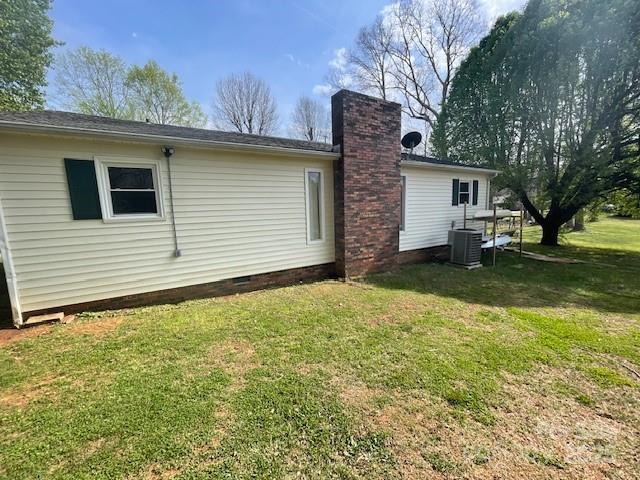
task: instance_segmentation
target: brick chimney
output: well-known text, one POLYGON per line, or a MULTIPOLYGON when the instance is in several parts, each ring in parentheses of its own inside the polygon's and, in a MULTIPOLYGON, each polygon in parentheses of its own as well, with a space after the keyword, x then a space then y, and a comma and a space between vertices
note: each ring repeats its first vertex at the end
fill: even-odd
POLYGON ((335 246, 336 268, 338 275, 346 278, 384 270, 396 265, 399 249, 399 227, 401 212, 400 150, 401 122, 401 108, 398 104, 342 89, 332 97, 332 123, 333 145, 341 146, 341 157, 336 163, 334 172, 335 224, 335 246))

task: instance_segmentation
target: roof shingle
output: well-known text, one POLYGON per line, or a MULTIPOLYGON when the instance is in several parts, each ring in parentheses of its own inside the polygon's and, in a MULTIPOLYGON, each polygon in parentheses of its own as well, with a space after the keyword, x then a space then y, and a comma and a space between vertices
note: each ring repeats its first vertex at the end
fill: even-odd
POLYGON ((461 167, 474 169, 485 170, 492 172, 496 171, 479 165, 475 165, 457 162, 450 160, 445 160, 430 156, 426 156, 414 154, 403 152, 401 155, 401 161, 408 161, 419 162, 427 164, 439 165, 457 167, 461 167))
POLYGON ((167 125, 125 120, 60 111, 46 111, 10 112, 0 112, 0 124, 42 127, 47 127, 70 130, 89 130, 97 133, 110 134, 108 133, 141 135, 162 138, 172 138, 190 141, 219 142, 226 143, 305 150, 317 152, 332 152, 332 146, 325 143, 241 133, 167 125))
MULTIPOLYGON (((198 142, 206 142, 269 147, 327 153, 335 153, 331 144, 293 139, 225 131, 202 129, 125 120, 60 111, 45 111, 11 112, 0 112, 0 125, 49 128, 71 132, 76 131, 91 132, 99 134, 113 134, 152 137, 157 137, 159 141, 171 141, 171 139, 198 142)), ((486 170, 485 168, 475 165, 464 164, 448 160, 443 160, 429 156, 424 156, 406 153, 401 153, 401 160, 419 162, 427 164, 469 168, 486 170)))

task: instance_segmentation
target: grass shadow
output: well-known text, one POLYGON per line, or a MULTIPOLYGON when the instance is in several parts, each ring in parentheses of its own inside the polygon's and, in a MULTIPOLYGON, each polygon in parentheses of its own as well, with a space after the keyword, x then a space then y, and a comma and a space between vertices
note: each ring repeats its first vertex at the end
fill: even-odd
POLYGON ((391 272, 369 276, 366 281, 380 287, 405 290, 454 298, 466 302, 490 306, 527 308, 532 307, 588 306, 603 312, 620 313, 640 313, 640 252, 595 248, 585 248, 563 247, 552 249, 536 246, 533 250, 543 253, 578 258, 587 262, 579 264, 555 264, 519 257, 516 253, 499 252, 495 268, 491 266, 491 254, 483 255, 484 268, 469 271, 444 264, 422 264, 404 267, 391 272))

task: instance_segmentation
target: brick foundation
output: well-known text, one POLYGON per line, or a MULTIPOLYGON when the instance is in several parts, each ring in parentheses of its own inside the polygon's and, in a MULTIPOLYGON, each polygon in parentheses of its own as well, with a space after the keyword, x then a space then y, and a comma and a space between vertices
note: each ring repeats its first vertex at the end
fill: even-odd
POLYGON ((400 157, 401 107, 397 104, 342 89, 332 97, 332 122, 333 144, 341 146, 341 157, 334 165, 334 199, 336 272, 341 277, 358 276, 391 268, 396 265, 399 249, 399 227, 401 211, 400 157))
POLYGON ((430 262, 446 262, 450 260, 450 247, 446 245, 441 246, 419 249, 404 251, 399 253, 398 258, 398 264, 406 264, 430 262))
POLYGON ((255 275, 251 275, 247 283, 234 283, 233 279, 224 280, 216 282, 130 295, 108 299, 93 301, 28 312, 23 313, 24 320, 31 316, 62 311, 66 314, 90 311, 109 310, 179 302, 192 299, 220 296, 282 286, 331 278, 335 278, 335 263, 319 265, 285 270, 255 275))

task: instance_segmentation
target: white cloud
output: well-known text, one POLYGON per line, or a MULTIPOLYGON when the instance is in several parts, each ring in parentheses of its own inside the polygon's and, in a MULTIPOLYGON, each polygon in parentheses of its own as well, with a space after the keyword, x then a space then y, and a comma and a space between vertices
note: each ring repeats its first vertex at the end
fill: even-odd
POLYGON ((138 36, 137 32, 132 32, 131 35, 133 38, 137 38, 138 36))
POLYGON ((315 95, 326 96, 332 93, 333 89, 332 85, 326 84, 318 84, 313 87, 312 92, 315 95))
POLYGON ((328 96, 342 88, 348 88, 353 85, 354 81, 352 74, 348 70, 348 51, 344 46, 335 50, 333 56, 328 62, 329 70, 324 83, 315 85, 312 90, 313 95, 328 96))
POLYGON ((290 53, 286 53, 285 56, 290 62, 298 66, 299 67, 307 69, 311 67, 309 64, 302 61, 290 53))
POLYGON ((480 6, 484 9, 490 23, 491 25, 498 16, 508 13, 515 10, 521 10, 526 2, 526 0, 480 0, 480 6))
POLYGON ((336 69, 336 70, 343 71, 347 68, 348 60, 347 50, 344 46, 334 51, 334 57, 328 62, 329 66, 336 69))

